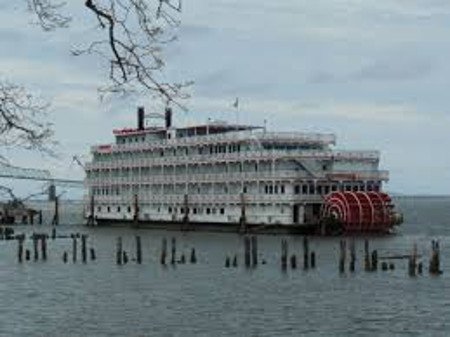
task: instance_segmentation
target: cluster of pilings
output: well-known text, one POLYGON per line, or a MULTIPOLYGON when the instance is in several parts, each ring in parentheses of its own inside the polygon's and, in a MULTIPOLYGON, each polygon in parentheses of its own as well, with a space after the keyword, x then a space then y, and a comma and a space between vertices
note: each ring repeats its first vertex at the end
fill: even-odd
MULTIPOLYGON (((167 238, 163 238, 162 241, 160 257, 160 264, 164 266, 168 265, 185 264, 188 262, 185 253, 181 253, 178 257, 177 252, 177 243, 175 238, 171 238, 171 244, 170 261, 168 261, 168 243, 167 238)), ((128 252, 123 248, 123 242, 122 237, 118 237, 116 244, 116 265, 125 265, 130 261, 130 256, 128 252)), ((140 236, 135 236, 135 255, 131 259, 131 260, 136 262, 138 264, 143 264, 142 242, 140 236)), ((195 247, 190 250, 189 262, 193 264, 197 263, 197 259, 195 247)))
MULTIPOLYGON (((310 251, 310 244, 309 239, 306 235, 303 239, 303 270, 316 269, 316 255, 315 251, 310 251)), ((288 244, 287 240, 282 240, 281 247, 281 267, 283 271, 287 271, 288 267, 288 259, 289 253, 288 244)), ((297 261, 297 257, 295 254, 291 254, 289 260, 290 268, 294 270, 298 267, 297 261)))
MULTIPOLYGON (((395 270, 395 264, 391 261, 407 259, 408 263, 408 274, 412 277, 423 274, 423 262, 419 261, 418 258, 417 245, 414 243, 412 253, 408 255, 399 255, 380 257, 377 250, 370 251, 369 246, 369 241, 366 239, 364 243, 364 271, 369 272, 376 272, 379 268, 383 271, 395 270), (379 260, 383 260, 380 267, 379 260)), ((356 272, 356 253, 355 240, 351 239, 349 244, 347 244, 347 240, 340 240, 339 267, 339 272, 343 275, 347 269, 347 252, 349 257, 348 267, 348 271, 352 273, 356 272)), ((432 240, 432 252, 429 264, 429 271, 430 275, 438 275, 442 274, 442 270, 440 268, 440 253, 439 242, 432 240)))
MULTIPOLYGON (((48 260, 47 259, 47 244, 48 234, 40 234, 34 233, 31 237, 33 244, 33 260, 37 262, 40 258, 44 261, 48 260), (40 250, 40 255, 39 253, 40 250)), ((17 252, 18 262, 21 263, 23 262, 25 256, 25 261, 30 261, 32 253, 30 249, 24 249, 24 243, 26 238, 25 234, 21 234, 16 236, 18 244, 18 250, 17 252)))
MULTIPOLYGON (((187 262, 185 253, 182 253, 178 258, 177 253, 176 238, 172 237, 171 240, 171 247, 170 264, 173 266, 177 264, 186 264, 187 262)), ((162 241, 160 257, 160 265, 166 266, 167 262, 168 252, 167 253, 168 247, 167 239, 163 237, 162 241)), ((197 264, 197 254, 195 248, 191 248, 189 260, 190 264, 197 264)))
MULTIPOLYGON (((81 256, 80 259, 82 263, 86 264, 88 261, 88 251, 87 242, 88 234, 82 234, 76 233, 78 234, 71 234, 70 237, 72 241, 72 262, 77 264, 78 258, 78 238, 81 242, 80 252, 81 256)), ((93 246, 89 248, 89 258, 92 262, 96 260, 96 254, 95 249, 93 246)), ((69 256, 68 251, 64 251, 62 259, 64 263, 68 263, 69 256)), ((55 231, 51 234, 54 235, 55 231)))

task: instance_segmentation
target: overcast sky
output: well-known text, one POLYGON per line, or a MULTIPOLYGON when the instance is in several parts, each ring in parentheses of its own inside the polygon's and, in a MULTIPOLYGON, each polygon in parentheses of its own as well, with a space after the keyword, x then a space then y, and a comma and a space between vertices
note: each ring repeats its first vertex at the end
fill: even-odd
MULTIPOLYGON (((338 137, 338 148, 359 149, 379 149, 382 153, 381 168, 391 170, 391 180, 387 187, 389 191, 408 194, 447 194, 450 190, 450 119, 449 115, 450 49, 450 2, 446 0, 386 0, 368 1, 346 0, 292 0, 274 1, 199 0, 184 2, 179 38, 166 50, 167 78, 177 80, 193 80, 192 98, 185 103, 191 111, 176 113, 176 124, 204 122, 208 118, 236 120, 231 106, 236 96, 240 98, 241 121, 260 125, 267 118, 270 129, 334 132, 338 137)), ((95 21, 76 18, 72 29, 51 33, 44 33, 31 24, 32 18, 21 2, 5 6, 0 0, 0 76, 32 88, 53 102, 51 117, 55 125, 60 157, 55 159, 14 151, 5 153, 18 165, 47 168, 59 177, 82 178, 84 172, 70 161, 75 153, 87 159, 90 145, 112 141, 112 128, 135 126, 135 109, 138 104, 144 104, 148 110, 155 107, 150 98, 98 101, 97 87, 104 83, 97 60, 92 58, 76 58, 69 55, 72 46, 83 43, 83 38, 92 32, 95 21)), ((71 2, 72 8, 82 10, 83 1, 71 2)))

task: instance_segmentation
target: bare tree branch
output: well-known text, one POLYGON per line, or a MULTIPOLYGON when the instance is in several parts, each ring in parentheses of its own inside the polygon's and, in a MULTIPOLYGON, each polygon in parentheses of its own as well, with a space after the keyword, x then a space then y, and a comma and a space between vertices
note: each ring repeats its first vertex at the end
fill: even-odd
POLYGON ((5 146, 18 146, 27 149, 40 151, 53 155, 52 146, 56 143, 52 142, 53 132, 53 125, 46 121, 49 104, 27 92, 23 87, 0 80, 0 145, 5 146))
POLYGON ((57 28, 67 28, 71 21, 71 17, 61 14, 62 9, 66 3, 64 2, 55 3, 53 0, 27 0, 29 9, 36 14, 37 20, 38 18, 38 23, 44 30, 49 31, 53 30, 57 28))
MULTIPOLYGON (((181 101, 189 96, 185 89, 193 82, 171 83, 164 79, 163 70, 165 66, 162 53, 163 47, 176 39, 176 31, 180 23, 178 16, 182 10, 182 0, 81 0, 97 22, 97 29, 105 38, 89 38, 98 34, 87 35, 87 46, 75 49, 72 53, 77 56, 89 54, 100 56, 105 62, 107 84, 99 89, 102 94, 114 93, 118 94, 135 93, 150 94, 154 97, 164 100, 167 104, 172 103, 182 108, 181 101)), ((70 18, 61 14, 64 3, 57 0, 27 0, 30 8, 34 11, 43 29, 50 30, 60 27, 65 27, 70 23, 70 18)))

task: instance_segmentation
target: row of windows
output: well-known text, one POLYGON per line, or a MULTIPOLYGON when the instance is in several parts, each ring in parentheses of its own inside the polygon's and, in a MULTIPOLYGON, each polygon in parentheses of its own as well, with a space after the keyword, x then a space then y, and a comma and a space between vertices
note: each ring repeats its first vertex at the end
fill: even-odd
POLYGON ((279 185, 272 186, 274 185, 266 185, 265 188, 265 194, 285 194, 285 186, 283 185, 277 186, 279 185))
POLYGON ((294 194, 315 195, 313 194, 321 195, 325 195, 331 192, 339 191, 356 192, 360 191, 365 192, 376 191, 376 192, 380 191, 380 185, 376 184, 360 185, 340 185, 334 184, 330 186, 327 185, 325 186, 320 185, 316 186, 312 184, 308 185, 296 185, 294 188, 294 194))
MULTIPOLYGON (((225 208, 218 208, 220 209, 214 208, 204 208, 206 209, 200 208, 195 208, 197 207, 192 208, 192 209, 188 207, 187 210, 188 215, 191 211, 194 214, 202 214, 204 213, 208 215, 210 214, 214 214, 218 213, 222 215, 225 214, 225 208)), ((177 208, 168 207, 168 213, 171 214, 177 214, 178 209, 177 208)), ((179 210, 180 213, 183 214, 185 213, 185 208, 181 207, 179 210)))
MULTIPOLYGON (((193 207, 195 208, 187 208, 188 215, 191 211, 194 214, 218 214, 216 213, 223 215, 225 214, 225 208, 199 208, 193 207)), ((169 206, 167 210, 169 214, 177 214, 178 210, 181 214, 185 214, 185 208, 181 207, 179 209, 175 208, 170 207, 169 206)), ((111 206, 106 206, 106 210, 109 214, 113 211, 111 206)), ((121 213, 122 209, 119 205, 115 209, 116 213, 121 213)), ((129 205, 127 208, 127 213, 131 213, 132 208, 129 205)), ((98 212, 102 212, 102 206, 98 206, 97 209, 98 212)), ((161 212, 161 208, 158 208, 158 213, 161 212)))

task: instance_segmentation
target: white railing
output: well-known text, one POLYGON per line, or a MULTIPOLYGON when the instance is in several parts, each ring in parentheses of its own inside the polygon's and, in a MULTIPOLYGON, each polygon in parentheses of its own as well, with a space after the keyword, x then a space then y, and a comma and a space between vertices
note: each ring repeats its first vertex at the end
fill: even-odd
MULTIPOLYGON (((275 180, 295 180, 300 179, 307 180, 312 178, 306 172, 285 170, 283 171, 235 172, 223 173, 206 173, 173 174, 143 175, 139 177, 98 177, 87 179, 88 184, 92 186, 108 186, 116 184, 168 184, 191 183, 215 183, 260 181, 275 180)), ((381 170, 361 171, 341 171, 322 172, 315 177, 314 180, 348 181, 361 180, 389 181, 389 172, 381 170)))
MULTIPOLYGON (((286 141, 300 143, 336 144, 336 136, 333 134, 309 133, 303 132, 270 132, 245 130, 247 131, 234 131, 218 134, 203 135, 168 139, 154 140, 148 143, 144 142, 120 144, 111 144, 111 151, 140 151, 165 148, 170 147, 223 144, 224 143, 235 143, 245 141, 286 141)), ((103 145, 95 145, 91 147, 91 152, 101 151, 103 145)))
POLYGON ((148 159, 137 158, 133 158, 126 160, 118 160, 107 162, 88 163, 86 167, 88 170, 117 169, 126 167, 130 168, 147 167, 166 165, 205 164, 212 164, 220 162, 231 162, 254 161, 288 159, 299 160, 308 159, 323 160, 321 159, 334 160, 347 160, 370 161, 378 161, 380 156, 379 151, 333 151, 329 150, 325 151, 303 150, 292 151, 280 150, 264 150, 260 151, 254 151, 235 153, 226 153, 210 155, 196 155, 172 157, 146 158, 148 159))

